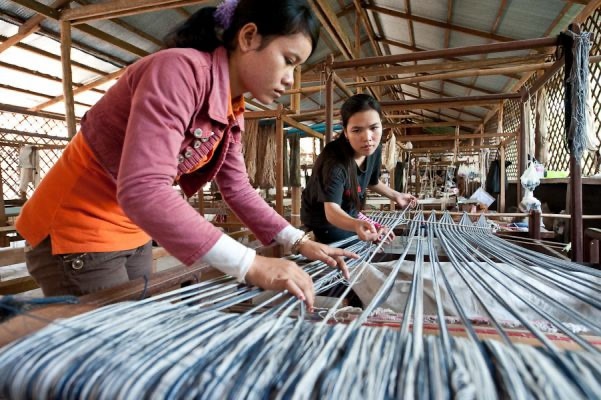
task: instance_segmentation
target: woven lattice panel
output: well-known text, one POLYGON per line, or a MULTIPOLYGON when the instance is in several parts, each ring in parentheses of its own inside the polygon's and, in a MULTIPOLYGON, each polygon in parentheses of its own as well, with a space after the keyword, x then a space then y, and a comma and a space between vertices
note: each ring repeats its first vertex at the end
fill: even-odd
MULTIPOLYGON (((520 126, 520 108, 521 106, 519 101, 512 99, 504 103, 503 120, 503 126, 504 132, 519 132, 520 126)), ((518 139, 517 137, 509 143, 506 149, 506 160, 511 162, 506 171, 508 179, 516 179, 517 177, 518 157, 518 139)))
MULTIPOLYGON (((549 97, 548 102, 548 133, 549 159, 545 169, 565 171, 569 171, 569 154, 566 147, 565 132, 565 117, 564 100, 565 96, 564 77, 565 72, 563 68, 545 85, 549 97)), ((599 110, 601 100, 601 66, 597 63, 589 64, 589 73, 591 92, 593 100, 593 110, 599 110)), ((596 152, 585 152, 581 164, 583 177, 593 175, 599 171, 599 160, 596 152)), ((582 26, 582 31, 591 32, 598 32, 601 25, 601 12, 597 10, 582 26)), ((596 34, 591 49, 590 56, 600 54, 601 35, 596 34)), ((601 125, 597 119, 595 136, 601 139, 601 125)))
MULTIPOLYGON (((601 139, 601 116, 598 111, 601 106, 601 65, 598 63, 589 64, 589 73, 594 113, 597 118, 595 126, 596 132, 596 138, 601 139)), ((584 22, 583 27, 583 31, 594 33, 594 38, 591 47, 590 56, 595 56, 601 54, 601 10, 597 9, 595 13, 584 22)), ((582 165, 583 171, 583 175, 589 176, 598 173, 600 168, 599 151, 594 152, 587 152, 584 157, 582 165)))
POLYGON ((569 170, 569 155, 566 148, 565 133, 565 111, 564 107, 565 89, 563 82, 564 80, 564 71, 563 67, 546 86, 548 97, 548 137, 548 144, 549 158, 546 166, 546 170, 565 171, 569 170))
MULTIPOLYGON (((0 111, 0 162, 2 177, 4 199, 17 199, 21 196, 19 192, 20 180, 19 148, 26 144, 34 146, 38 149, 40 178, 43 178, 49 169, 55 164, 67 143, 67 128, 65 120, 46 118, 41 116, 5 111, 0 111)), ((26 191, 29 197, 34 189, 31 183, 26 191)))
MULTIPOLYGON (((569 154, 566 147, 565 134, 565 117, 564 100, 565 96, 564 77, 564 71, 562 67, 545 86, 548 95, 547 104, 547 135, 549 158, 545 166, 547 170, 569 171, 569 154)), ((509 100, 504 103, 503 123, 505 133, 519 129, 520 119, 519 103, 515 100, 509 100)), ((592 62, 589 66, 590 84, 594 110, 599 110, 601 106, 601 64, 592 62)), ((581 163, 583 176, 594 175, 600 171, 600 161, 598 152, 585 152, 581 163)), ((517 179, 517 169, 518 165, 517 154, 517 140, 513 140, 507 147, 506 159, 513 163, 507 168, 508 179, 517 179)), ((588 32, 601 32, 601 11, 597 10, 582 26, 582 30, 588 32)), ((591 49, 590 56, 601 55, 601 34, 595 34, 591 49)), ((597 120, 595 126, 597 139, 601 139, 601 122, 596 111, 597 120)), ((486 131, 495 131, 497 123, 493 118, 487 125, 486 131)), ((531 123, 534 124, 535 102, 531 101, 531 123)), ((530 87, 537 76, 533 75, 523 86, 530 87)))
POLYGON ((0 165, 2 172, 3 193, 4 199, 13 199, 19 197, 19 184, 20 180, 19 161, 19 151, 18 147, 8 146, 0 146, 0 165))

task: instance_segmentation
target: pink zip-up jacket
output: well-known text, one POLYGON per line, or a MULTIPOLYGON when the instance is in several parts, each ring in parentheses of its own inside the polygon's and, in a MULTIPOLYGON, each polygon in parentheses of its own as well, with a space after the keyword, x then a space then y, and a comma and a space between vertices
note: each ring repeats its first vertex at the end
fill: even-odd
POLYGON ((243 116, 239 116, 237 121, 228 122, 228 110, 230 95, 228 61, 226 49, 219 47, 211 54, 192 49, 166 49, 148 56, 131 65, 120 79, 82 119, 81 130, 95 156, 117 183, 117 200, 129 218, 163 246, 171 254, 187 265, 193 264, 211 249, 223 233, 201 216, 172 186, 178 176, 180 186, 186 195, 192 195, 208 182, 215 179, 224 200, 243 223, 248 226, 262 243, 268 244, 289 224, 269 206, 250 185, 242 153, 243 116), (187 174, 213 147, 220 137, 220 143, 210 163, 196 172, 187 174))

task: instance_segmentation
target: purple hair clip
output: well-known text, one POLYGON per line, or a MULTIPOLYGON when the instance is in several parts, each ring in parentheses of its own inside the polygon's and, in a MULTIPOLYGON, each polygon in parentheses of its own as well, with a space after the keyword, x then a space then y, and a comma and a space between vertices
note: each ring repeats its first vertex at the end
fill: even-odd
POLYGON ((224 30, 228 29, 232 21, 234 14, 236 8, 239 0, 224 0, 217 8, 214 14, 214 19, 224 30))

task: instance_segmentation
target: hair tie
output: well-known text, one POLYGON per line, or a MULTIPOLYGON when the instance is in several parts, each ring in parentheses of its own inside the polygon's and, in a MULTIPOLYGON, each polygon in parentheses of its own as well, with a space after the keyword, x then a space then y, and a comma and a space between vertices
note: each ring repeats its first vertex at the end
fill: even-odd
POLYGON ((239 0, 224 0, 217 8, 214 14, 214 18, 221 28, 227 30, 231 24, 234 14, 236 8, 238 4, 239 0))

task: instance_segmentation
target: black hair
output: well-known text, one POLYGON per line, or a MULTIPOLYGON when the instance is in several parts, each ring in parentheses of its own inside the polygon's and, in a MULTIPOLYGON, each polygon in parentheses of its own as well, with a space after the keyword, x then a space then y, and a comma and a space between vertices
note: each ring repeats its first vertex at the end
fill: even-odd
MULTIPOLYGON (((355 152, 343 132, 336 139, 326 145, 324 149, 316 161, 315 170, 321 172, 320 178, 325 180, 323 181, 326 187, 333 175, 333 170, 341 165, 346 170, 350 186, 350 192, 351 200, 358 212, 363 206, 358 193, 358 186, 357 167, 354 158, 355 152)), ((341 108, 342 125, 345 130, 352 116, 357 113, 370 110, 375 110, 382 118, 382 113, 380 104, 376 99, 369 95, 365 94, 356 94, 347 99, 343 104, 341 108)))
POLYGON ((202 51, 211 52, 222 45, 231 51, 235 49, 238 30, 250 22, 256 24, 259 34, 267 40, 263 40, 262 47, 266 46, 273 37, 304 33, 311 38, 313 52, 317 46, 320 25, 306 0, 240 0, 235 9, 230 26, 223 30, 219 27, 214 18, 215 7, 206 7, 202 8, 192 15, 181 25, 167 35, 164 41, 167 48, 178 47, 194 48, 202 51))

